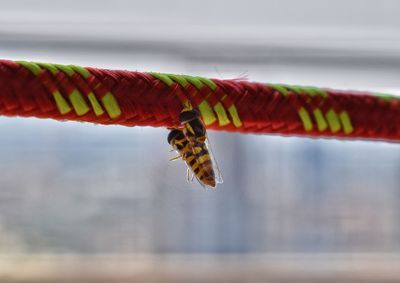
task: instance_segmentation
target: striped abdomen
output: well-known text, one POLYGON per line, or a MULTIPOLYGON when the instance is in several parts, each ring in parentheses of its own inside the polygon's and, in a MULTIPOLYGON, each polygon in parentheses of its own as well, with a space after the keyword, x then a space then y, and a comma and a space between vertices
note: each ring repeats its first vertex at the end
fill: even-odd
POLYGON ((187 163, 192 169, 197 178, 204 184, 211 187, 215 187, 216 185, 214 168, 210 156, 209 152, 205 143, 201 143, 195 142, 191 148, 192 154, 184 158, 187 163))
POLYGON ((193 141, 189 141, 181 130, 176 129, 171 131, 168 137, 168 141, 174 149, 178 151, 182 157, 182 158, 191 169, 195 175, 199 182, 207 186, 214 187, 216 186, 215 175, 212 163, 206 144, 202 142, 193 141))

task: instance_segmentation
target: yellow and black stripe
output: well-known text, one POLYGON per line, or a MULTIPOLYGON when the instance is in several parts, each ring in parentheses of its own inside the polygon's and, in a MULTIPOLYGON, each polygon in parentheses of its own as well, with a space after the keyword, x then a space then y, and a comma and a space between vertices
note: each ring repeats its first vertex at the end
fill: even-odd
POLYGON ((199 182, 207 186, 215 188, 216 184, 215 175, 213 165, 206 144, 203 142, 198 142, 195 140, 188 140, 183 131, 178 129, 172 129, 168 137, 168 141, 171 146, 180 153, 181 157, 191 169, 195 175, 199 182))

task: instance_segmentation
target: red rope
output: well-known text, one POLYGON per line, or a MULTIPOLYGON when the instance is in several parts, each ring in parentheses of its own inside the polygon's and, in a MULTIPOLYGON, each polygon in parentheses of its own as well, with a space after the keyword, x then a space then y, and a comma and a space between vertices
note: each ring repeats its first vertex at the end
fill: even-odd
POLYGON ((215 117, 226 112, 228 124, 222 123, 222 119, 217 119, 207 126, 211 129, 247 133, 294 135, 321 137, 381 139, 392 141, 400 141, 400 98, 387 96, 383 97, 371 94, 336 90, 272 85, 236 80, 210 80, 202 79, 201 85, 198 77, 164 75, 171 81, 161 79, 157 74, 89 68, 81 69, 89 72, 87 76, 72 67, 73 73, 69 73, 59 65, 55 65, 56 72, 49 67, 38 64, 41 68, 35 71, 27 64, 0 59, 0 115, 32 117, 84 121, 102 124, 116 124, 131 126, 173 127, 179 125, 178 117, 184 102, 188 101, 195 107, 200 107, 205 101, 215 117), (83 104, 89 106, 85 114, 79 113, 79 107, 74 105, 73 96, 74 90, 83 97, 83 104), (71 109, 68 113, 61 114, 62 109, 57 105, 54 93, 58 91, 71 109), (114 117, 105 98, 108 93, 112 94, 120 111, 114 117), (100 110, 108 110, 100 113, 94 112, 93 102, 89 98, 90 93, 94 93, 94 99, 100 101, 100 110), (222 112, 214 111, 218 105, 222 105, 222 112))

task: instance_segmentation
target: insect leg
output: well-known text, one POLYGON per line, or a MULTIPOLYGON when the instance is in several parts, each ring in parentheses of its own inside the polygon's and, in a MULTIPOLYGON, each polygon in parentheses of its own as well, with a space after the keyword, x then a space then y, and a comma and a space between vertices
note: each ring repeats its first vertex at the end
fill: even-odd
POLYGON ((188 167, 187 170, 187 182, 190 182, 190 171, 188 167))
POLYGON ((178 159, 182 158, 182 155, 180 155, 169 159, 169 161, 174 161, 178 159))

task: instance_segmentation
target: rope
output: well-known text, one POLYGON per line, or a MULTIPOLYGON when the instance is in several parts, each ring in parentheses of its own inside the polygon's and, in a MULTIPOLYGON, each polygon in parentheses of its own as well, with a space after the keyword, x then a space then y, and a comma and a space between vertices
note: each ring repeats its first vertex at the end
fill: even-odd
POLYGON ((210 129, 246 133, 294 135, 321 137, 377 139, 400 142, 400 99, 395 96, 317 88, 272 84, 266 84, 236 80, 222 80, 182 75, 120 71, 75 66, 18 61, 0 60, 0 115, 46 118, 92 122, 100 124, 115 124, 130 126, 174 127, 179 126, 178 118, 183 104, 188 103, 199 109, 205 124, 210 129))

